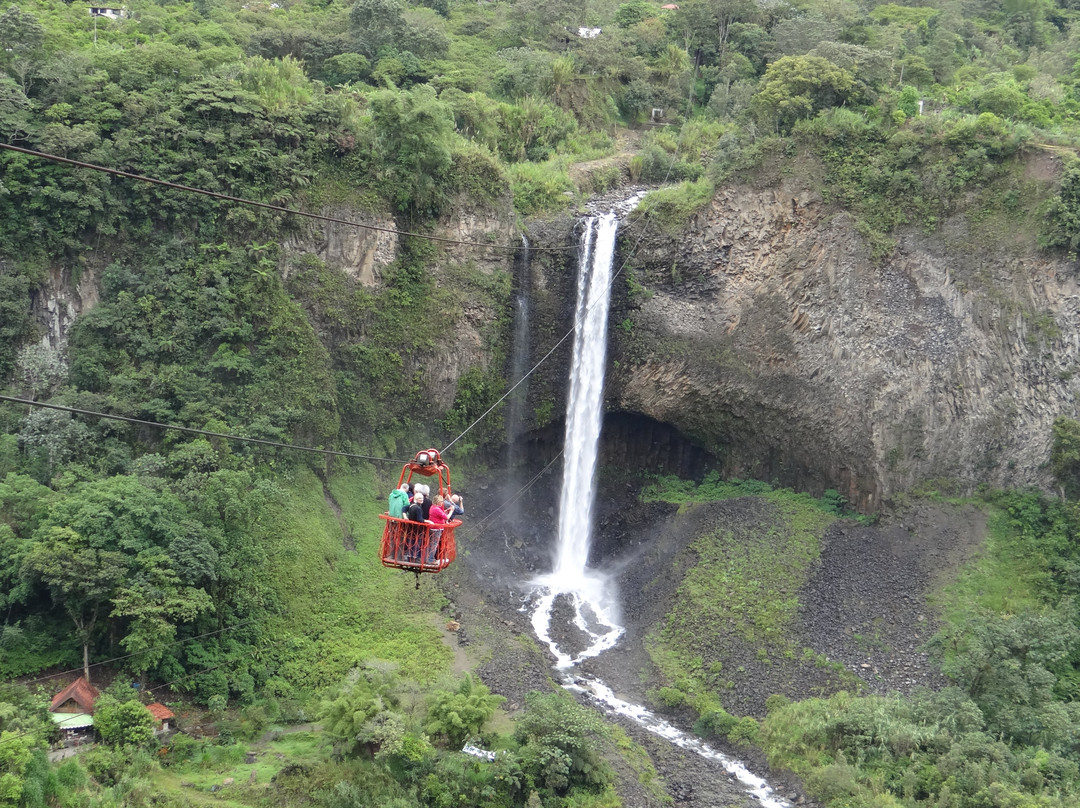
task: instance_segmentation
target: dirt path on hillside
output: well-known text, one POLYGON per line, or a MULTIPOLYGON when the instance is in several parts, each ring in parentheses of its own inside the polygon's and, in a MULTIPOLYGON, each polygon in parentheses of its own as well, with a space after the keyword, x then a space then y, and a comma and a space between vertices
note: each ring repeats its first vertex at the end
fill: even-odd
POLYGON ((567 169, 569 177, 577 186, 588 189, 596 189, 598 184, 610 188, 607 182, 599 182, 595 178, 601 177, 610 172, 610 167, 614 167, 618 170, 621 184, 630 181, 630 159, 639 152, 641 141, 645 133, 641 130, 618 129, 615 133, 615 153, 606 157, 571 164, 567 169))

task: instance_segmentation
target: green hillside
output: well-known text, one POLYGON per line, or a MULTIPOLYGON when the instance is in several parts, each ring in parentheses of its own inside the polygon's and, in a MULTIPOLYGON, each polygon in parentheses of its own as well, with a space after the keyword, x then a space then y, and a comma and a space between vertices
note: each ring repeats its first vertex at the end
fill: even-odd
MULTIPOLYGON (((300 218, 0 149, 0 393, 41 402, 373 458, 342 459, 0 403, 0 680, 0 806, 196 805, 619 806, 618 777, 657 781, 634 745, 563 694, 532 694, 508 725, 501 698, 472 676, 451 677, 453 652, 438 627, 446 595, 379 567, 375 547, 394 458, 454 438, 506 392, 511 272, 427 238, 461 209, 509 215, 522 228, 624 182, 670 185, 646 198, 641 213, 672 234, 730 178, 767 182, 803 155, 818 161, 822 197, 853 216, 875 259, 890 256, 901 228, 935 229, 952 211, 965 210, 989 240, 1023 227, 1048 251, 1074 253, 1080 243, 1080 7, 1071 0, 940 0, 913 6, 817 0, 687 0, 670 9, 657 2, 319 0, 135 2, 102 17, 77 3, 25 0, 0 9, 0 143, 281 207, 391 225, 404 233, 377 284, 364 284, 294 246, 306 234, 300 218), (44 754, 57 733, 42 710, 59 670, 70 680, 85 668, 108 691, 99 749, 52 767, 44 754), (454 367, 456 393, 437 405, 425 394, 432 358, 468 308, 490 313, 468 367, 454 367), (131 701, 131 684, 174 706, 193 733, 162 748, 131 701), (45 289, 60 286, 93 301, 59 341, 47 338, 45 289), (1032 183, 1019 160, 1038 148, 1062 157, 1060 176, 1032 183), (455 751, 472 738, 502 752, 489 767, 455 751)), ((845 698, 775 707, 761 726, 741 722, 734 741, 758 740, 772 762, 804 776, 827 805, 1064 806, 1076 801, 1080 756, 1074 502, 1005 494, 995 552, 945 594, 944 671, 969 692, 889 704, 845 698), (924 721, 927 710, 971 718, 946 728, 924 721), (998 599, 1016 569, 1024 586, 998 599), (1025 646, 1017 625, 1045 640, 1025 646)), ((701 537, 683 603, 650 636, 668 700, 698 707, 706 734, 724 735, 716 649, 688 633, 721 616, 761 635, 762 655, 794 653, 784 630, 794 604, 779 589, 800 585, 829 515, 805 502, 767 495, 789 537, 792 566, 772 583, 748 592, 746 569, 783 542, 720 558, 721 534, 701 537), (720 580, 738 600, 697 597, 720 580)), ((502 448, 501 409, 459 446, 464 467, 502 448)), ((1076 475, 1063 431, 1052 463, 1071 497, 1076 475)))

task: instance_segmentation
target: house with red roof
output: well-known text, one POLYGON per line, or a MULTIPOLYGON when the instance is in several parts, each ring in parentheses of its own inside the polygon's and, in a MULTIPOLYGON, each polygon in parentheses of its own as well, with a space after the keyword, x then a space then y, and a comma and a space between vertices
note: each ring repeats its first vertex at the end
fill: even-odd
POLYGON ((59 692, 52 700, 49 709, 53 719, 67 740, 72 740, 87 734, 93 725, 94 705, 100 694, 98 690, 84 678, 80 677, 59 692))
POLYGON ((158 723, 157 732, 167 732, 170 728, 170 722, 175 718, 175 714, 164 705, 157 702, 147 705, 148 710, 153 716, 158 723))
POLYGON ((75 680, 56 695, 50 704, 49 711, 53 713, 81 713, 92 714, 94 710, 94 705, 100 693, 93 685, 84 678, 80 677, 75 680))

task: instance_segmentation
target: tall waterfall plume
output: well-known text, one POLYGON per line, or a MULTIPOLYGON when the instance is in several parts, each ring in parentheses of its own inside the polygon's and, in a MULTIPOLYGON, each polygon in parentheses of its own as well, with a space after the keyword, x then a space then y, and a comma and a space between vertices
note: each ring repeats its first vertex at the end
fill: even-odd
MULTIPOLYGON (((771 787, 742 764, 662 720, 644 707, 620 699, 603 681, 576 670, 571 676, 569 668, 616 645, 624 631, 617 621, 618 611, 614 582, 600 571, 588 568, 596 465, 603 412, 603 386, 606 366, 608 309, 618 220, 614 213, 588 217, 581 240, 573 348, 564 444, 564 470, 553 573, 534 579, 531 604, 533 628, 538 638, 552 649, 564 688, 585 696, 603 710, 625 717, 668 742, 722 765, 765 808, 792 808, 789 802, 776 796, 771 787), (570 636, 575 646, 571 651, 560 647, 560 638, 570 636), (553 626, 553 613, 559 611, 561 624, 553 626)), ((620 209, 628 212, 640 199, 640 194, 628 200, 620 209)))
POLYGON ((587 657, 594 656, 615 645, 624 630, 617 622, 617 603, 609 578, 587 567, 592 523, 594 481, 603 408, 603 387, 606 365, 608 308, 618 222, 614 212, 586 218, 581 244, 573 348, 564 447, 563 483, 559 511, 559 523, 553 572, 536 580, 541 592, 534 606, 532 620, 537 636, 548 644, 561 667, 568 667, 587 657), (558 597, 566 597, 573 609, 572 625, 586 637, 584 649, 572 654, 562 650, 551 636, 552 610, 558 597))

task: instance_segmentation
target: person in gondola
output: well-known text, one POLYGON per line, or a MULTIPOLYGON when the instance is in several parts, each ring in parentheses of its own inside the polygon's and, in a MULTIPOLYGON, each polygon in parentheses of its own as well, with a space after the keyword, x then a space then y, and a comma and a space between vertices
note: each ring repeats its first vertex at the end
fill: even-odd
POLYGON ((465 514, 462 496, 455 494, 450 496, 444 504, 444 509, 447 513, 448 521, 457 519, 465 514))
POLYGON ((432 500, 430 491, 430 487, 426 484, 416 484, 413 488, 424 496, 421 502, 423 510, 424 520, 428 520, 431 507, 432 507, 432 500))
POLYGON ((394 489, 390 494, 388 500, 388 513, 391 517, 398 518, 403 518, 403 514, 410 504, 407 484, 402 484, 399 489, 394 489))
MULTIPOLYGON (((407 485, 402 484, 399 488, 392 490, 388 498, 388 515, 396 519, 404 518, 404 514, 410 503, 407 485)), ((393 522, 388 524, 389 533, 393 550, 393 557, 398 560, 401 556, 405 527, 399 523, 393 522)))
POLYGON ((428 521, 436 527, 429 531, 429 540, 425 563, 434 564, 438 556, 439 544, 443 532, 442 527, 446 525, 449 520, 444 509, 446 507, 444 498, 439 494, 433 498, 428 521))
POLYGON ((424 524, 425 520, 423 504, 425 499, 424 495, 419 490, 417 485, 414 489, 413 501, 409 506, 405 516, 410 521, 419 524, 407 526, 406 547, 406 561, 419 561, 421 555, 425 530, 424 524))
MULTIPOLYGON (((439 450, 425 449, 417 452, 413 460, 404 464, 397 484, 399 492, 403 485, 409 497, 409 505, 403 505, 400 518, 389 511, 378 515, 383 522, 382 540, 380 544, 380 559, 383 566, 405 570, 416 573, 418 586, 421 573, 439 573, 455 559, 456 547, 453 537, 453 528, 459 523, 451 517, 465 511, 462 504, 459 510, 452 506, 449 498, 451 491, 450 467, 442 461, 439 450), (433 505, 432 487, 439 498, 446 498, 439 509, 444 515, 438 526, 430 518, 433 505)), ((395 507, 400 501, 400 494, 393 495, 395 507)))

